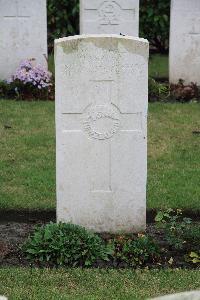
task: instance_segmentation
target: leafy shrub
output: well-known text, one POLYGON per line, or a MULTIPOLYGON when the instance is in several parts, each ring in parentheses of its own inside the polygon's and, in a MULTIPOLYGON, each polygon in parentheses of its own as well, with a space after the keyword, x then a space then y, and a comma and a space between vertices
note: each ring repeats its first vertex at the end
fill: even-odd
POLYGON ((188 262, 190 262, 194 264, 199 264, 200 262, 200 250, 199 253, 195 252, 190 252, 188 256, 187 254, 185 257, 185 260, 188 262))
POLYGON ((167 84, 160 83, 155 80, 156 79, 150 78, 149 79, 148 83, 149 85, 149 102, 162 101, 166 101, 169 95, 169 88, 167 84))
POLYGON ((191 219, 182 217, 182 211, 179 209, 175 210, 171 209, 168 209, 164 211, 159 211, 155 218, 155 220, 157 223, 158 227, 162 228, 164 231, 167 242, 168 241, 169 245, 173 246, 176 249, 182 249, 185 243, 185 232, 191 223, 191 219))
POLYGON ((5 81, 0 81, 0 97, 2 98, 4 98, 9 97, 7 98, 13 97, 15 96, 15 92, 12 86, 5 81))
POLYGON ((41 227, 37 227, 32 235, 28 239, 22 248, 28 259, 31 263, 35 263, 43 265, 58 266, 75 266, 77 265, 90 266, 98 260, 108 260, 108 255, 111 254, 111 250, 103 244, 101 238, 97 235, 88 231, 84 228, 80 226, 71 224, 59 223, 60 224, 51 223, 41 227))
POLYGON ((192 83, 188 85, 184 85, 184 81, 180 79, 178 84, 171 84, 169 87, 169 84, 165 83, 161 83, 150 77, 149 80, 149 102, 161 101, 162 102, 186 102, 194 100, 199 101, 200 101, 200 91, 197 85, 193 83, 192 83))
MULTIPOLYGON (((159 52, 166 52, 168 48, 169 40, 169 26, 170 4, 170 0, 140 0, 140 36, 148 39, 151 45, 155 47, 159 52)), ((72 0, 68 1, 64 0, 47 0, 48 24, 48 43, 50 52, 53 48, 53 43, 54 39, 66 36, 71 35, 79 34, 79 0, 72 0)))
POLYGON ((187 102, 191 100, 192 99, 197 99, 200 97, 200 93, 198 88, 196 84, 192 82, 190 84, 186 85, 184 85, 184 81, 180 79, 178 83, 179 84, 171 84, 170 87, 170 93, 172 98, 181 102, 187 102))
POLYGON ((130 266, 134 267, 137 266, 142 266, 146 264, 144 263, 151 262, 157 259, 159 255, 159 248, 155 242, 150 236, 146 235, 141 235, 139 234, 137 238, 133 239, 125 237, 119 237, 114 240, 114 246, 115 250, 114 257, 118 260, 124 262, 125 262, 130 266))
POLYGON ((200 239, 200 225, 198 224, 191 224, 191 226, 187 226, 184 231, 184 235, 185 239, 188 243, 194 247, 199 247, 200 239))
POLYGON ((37 65, 35 59, 26 60, 22 61, 16 71, 11 77, 8 81, 9 87, 13 92, 17 98, 26 99, 34 98, 43 99, 48 99, 49 94, 53 91, 53 85, 52 74, 43 67, 39 65, 37 65))
POLYGON ((54 39, 67 36, 70 35, 74 35, 79 33, 79 0, 72 0, 68 1, 64 0, 47 0, 47 4, 48 24, 48 40, 49 50, 52 52, 54 39))
POLYGON ((170 0, 140 0, 140 36, 148 39, 151 45, 157 49, 161 53, 167 52, 169 45, 170 11, 170 0))

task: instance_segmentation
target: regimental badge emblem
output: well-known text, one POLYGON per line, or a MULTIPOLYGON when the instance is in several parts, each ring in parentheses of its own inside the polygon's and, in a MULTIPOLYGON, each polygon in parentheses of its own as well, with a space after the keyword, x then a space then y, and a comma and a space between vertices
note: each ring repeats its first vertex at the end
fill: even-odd
POLYGON ((115 2, 117 1, 104 1, 99 8, 100 25, 118 25, 120 22, 120 15, 121 7, 115 2))
POLYGON ((112 104, 108 104, 104 105, 89 105, 86 109, 85 113, 84 114, 84 119, 83 124, 85 132, 87 132, 90 137, 94 139, 104 140, 110 138, 119 130, 120 126, 120 112, 116 106, 112 104))

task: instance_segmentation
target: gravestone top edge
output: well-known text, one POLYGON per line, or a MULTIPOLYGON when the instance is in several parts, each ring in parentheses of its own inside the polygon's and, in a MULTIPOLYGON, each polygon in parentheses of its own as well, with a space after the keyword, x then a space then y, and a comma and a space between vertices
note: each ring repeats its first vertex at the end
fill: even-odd
POLYGON ((123 40, 127 40, 139 42, 149 45, 149 43, 147 39, 136 37, 125 35, 126 36, 115 34, 85 34, 81 35, 78 35, 65 37, 57 39, 54 40, 55 44, 58 44, 64 42, 76 40, 85 40, 94 38, 97 39, 107 39, 105 38, 110 39, 108 38, 123 40))
POLYGON ((136 37, 128 36, 124 36, 113 34, 91 34, 89 35, 80 35, 61 38, 54 41, 55 51, 55 59, 56 57, 56 53, 57 49, 61 48, 67 54, 78 50, 78 47, 83 44, 92 44, 98 48, 104 48, 110 51, 118 51, 120 45, 128 51, 138 55, 143 56, 146 60, 149 56, 149 43, 146 39, 136 37))

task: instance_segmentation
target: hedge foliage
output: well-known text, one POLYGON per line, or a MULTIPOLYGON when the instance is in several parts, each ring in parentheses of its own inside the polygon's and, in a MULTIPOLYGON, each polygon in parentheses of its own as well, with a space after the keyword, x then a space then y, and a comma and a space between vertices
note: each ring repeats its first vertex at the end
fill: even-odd
POLYGON ((47 4, 48 26, 48 43, 50 52, 53 48, 53 45, 54 39, 71 35, 79 34, 79 0, 47 0, 47 4))
MULTIPOLYGON (((153 47, 160 52, 165 52, 168 50, 169 30, 170 2, 170 0, 140 0, 140 36, 148 39, 153 47)), ((47 0, 48 18, 48 42, 50 52, 53 48, 53 42, 55 38, 63 37, 65 36, 79 34, 79 0, 47 0)))
POLYGON ((170 0, 140 0, 140 36, 148 39, 151 45, 157 49, 161 53, 168 51, 169 41, 170 15, 170 0))

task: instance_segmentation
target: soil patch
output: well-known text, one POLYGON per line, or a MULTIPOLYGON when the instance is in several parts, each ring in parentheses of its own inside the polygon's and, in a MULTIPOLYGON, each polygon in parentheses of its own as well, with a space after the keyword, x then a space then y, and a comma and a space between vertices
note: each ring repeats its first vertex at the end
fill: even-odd
MULTIPOLYGON (((0 209, 0 224, 5 224, 13 222, 20 223, 38 223, 42 222, 46 223, 51 221, 54 222, 56 221, 56 210, 54 209, 42 210, 32 210, 22 209, 18 210, 12 209, 0 209)), ((193 221, 200 222, 200 210, 183 210, 183 217, 191 218, 193 221)), ((153 223, 156 215, 158 211, 158 209, 148 209, 147 212, 147 223, 153 223)))
MULTIPOLYGON (((30 265, 24 256, 20 248, 20 247, 31 233, 34 230, 35 224, 25 223, 13 223, 0 224, 0 266, 28 266, 30 265)), ((151 235, 159 244, 160 248, 164 249, 161 255, 161 263, 157 264, 150 264, 146 267, 153 268, 187 268, 191 269, 194 268, 198 268, 198 265, 193 264, 189 263, 184 260, 184 255, 183 251, 178 251, 170 248, 165 239, 164 234, 162 230, 158 230, 154 224, 148 224, 147 229, 147 233, 151 235)), ((124 263, 120 263, 111 261, 109 262, 98 262, 94 267, 104 267, 125 268, 129 267, 124 263)), ((100 234, 104 240, 108 240, 111 236, 108 234, 100 234)), ((186 245, 184 252, 188 250, 188 254, 191 250, 190 245, 186 245)), ((36 225, 42 225, 42 222, 36 224, 36 225)))
POLYGON ((5 224, 1 224, 0 227, 0 266, 28 266, 29 264, 23 255, 20 249, 20 247, 29 235, 33 230, 35 226, 34 224, 20 223, 9 223, 5 224))

